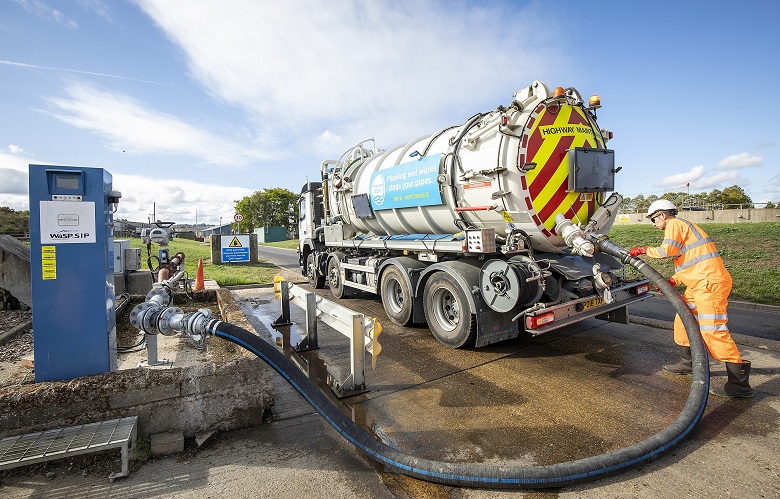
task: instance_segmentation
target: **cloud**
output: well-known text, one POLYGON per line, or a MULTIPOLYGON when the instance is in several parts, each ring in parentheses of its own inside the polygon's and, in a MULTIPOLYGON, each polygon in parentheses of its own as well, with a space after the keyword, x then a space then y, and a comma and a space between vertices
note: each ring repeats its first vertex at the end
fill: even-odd
MULTIPOLYGON (((198 222, 217 224, 220 218, 233 220, 235 201, 253 193, 250 188, 201 183, 179 178, 152 177, 112 173, 113 189, 120 191, 122 196, 115 218, 123 218, 133 221, 147 221, 148 216, 155 211, 158 219, 180 223, 194 223, 197 215, 198 222)), ((0 152, 0 206, 7 206, 17 211, 29 209, 28 185, 29 163, 52 164, 20 155, 13 155, 0 152)))
POLYGON ((48 22, 61 25, 69 29, 74 30, 78 28, 78 24, 75 20, 71 19, 55 8, 51 7, 41 0, 14 0, 17 4, 24 8, 27 12, 48 22))
POLYGON ((726 171, 715 174, 707 174, 705 167, 701 164, 693 167, 690 171, 676 174, 665 177, 654 183, 654 186, 675 189, 689 189, 696 190, 711 189, 726 184, 732 185, 738 183, 744 186, 749 185, 750 181, 740 176, 737 171, 726 171), (690 186, 685 185, 690 183, 690 186))
POLYGON ((41 163, 22 154, 22 148, 18 148, 19 152, 14 152, 15 146, 11 145, 8 149, 10 153, 0 151, 0 206, 5 206, 18 211, 29 209, 28 190, 29 183, 28 179, 29 163, 41 163))
POLYGON ((217 224, 221 216, 224 222, 231 221, 234 213, 235 201, 252 194, 253 190, 241 187, 222 186, 210 184, 204 184, 178 179, 170 180, 134 175, 113 174, 113 188, 123 193, 115 218, 121 218, 144 223, 154 211, 158 220, 180 223, 195 223, 196 217, 199 223, 217 224))
POLYGON ((327 130, 320 134, 315 141, 315 144, 318 151, 328 151, 333 150, 337 146, 341 147, 343 140, 343 138, 337 134, 333 133, 331 130, 327 130))
POLYGON ((30 69, 65 72, 81 74, 126 80, 165 86, 173 86, 169 83, 165 83, 142 79, 119 75, 111 74, 67 68, 62 68, 32 64, 16 61, 4 60, 0 60, 0 65, 4 65, 30 69))
POLYGON ((108 22, 112 22, 108 6, 100 0, 78 0, 78 2, 81 6, 87 10, 91 10, 108 21, 108 22))
POLYGON ((654 185, 660 187, 675 187, 684 186, 688 183, 694 182, 702 178, 705 172, 705 167, 702 165, 698 165, 693 167, 690 171, 665 177, 657 181, 654 185))
POLYGON ((12 144, 8 146, 8 151, 13 154, 19 154, 23 152, 25 150, 24 149, 18 146, 12 144))
POLYGON ((22 194, 26 195, 28 191, 28 174, 24 172, 14 169, 9 169, 0 167, 0 194, 22 194))
POLYGON ((709 176, 704 176, 691 182, 691 189, 702 190, 716 188, 720 186, 723 186, 739 184, 741 186, 746 187, 750 184, 749 180, 743 178, 735 171, 727 171, 709 176))
POLYGON ((728 156, 720 161, 715 168, 719 170, 730 169, 735 169, 754 166, 759 166, 763 164, 764 156, 755 155, 745 152, 728 156))
POLYGON ((471 117, 476 94, 491 107, 510 102, 512 94, 552 68, 575 66, 558 47, 553 24, 539 22, 544 16, 532 6, 410 1, 385 2, 329 1, 257 2, 253 0, 236 0, 227 4, 178 0, 136 0, 139 5, 183 52, 193 77, 218 100, 245 110, 260 127, 272 122, 274 136, 308 138, 307 148, 322 147, 322 143, 312 139, 326 129, 351 144, 365 139, 365 130, 371 130, 385 147, 426 133, 471 117))
POLYGON ((107 140, 110 147, 116 150, 126 151, 131 154, 176 154, 195 158, 207 164, 225 166, 242 166, 258 160, 271 158, 269 156, 184 122, 173 116, 150 109, 143 103, 121 93, 109 91, 87 83, 75 82, 66 87, 64 97, 51 97, 46 100, 56 109, 52 114, 57 118, 73 126, 93 132, 107 140))

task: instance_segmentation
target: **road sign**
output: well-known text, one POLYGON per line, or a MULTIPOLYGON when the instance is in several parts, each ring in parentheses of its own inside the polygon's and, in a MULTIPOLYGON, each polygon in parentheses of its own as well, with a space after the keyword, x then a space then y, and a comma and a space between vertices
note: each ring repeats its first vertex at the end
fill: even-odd
POLYGON ((234 216, 234 221, 238 222, 242 222, 244 220, 244 216, 240 213, 236 213, 234 216))

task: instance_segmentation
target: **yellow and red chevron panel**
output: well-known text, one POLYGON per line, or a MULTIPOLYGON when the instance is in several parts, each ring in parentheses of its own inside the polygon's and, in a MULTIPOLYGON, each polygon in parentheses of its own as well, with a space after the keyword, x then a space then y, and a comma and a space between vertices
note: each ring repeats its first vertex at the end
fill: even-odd
POLYGON ((585 224, 601 202, 601 193, 589 193, 567 192, 569 176, 569 167, 567 150, 577 147, 600 148, 605 147, 596 127, 591 125, 586 115, 586 111, 580 107, 557 103, 538 106, 531 115, 525 127, 521 143, 520 163, 533 162, 537 164, 536 168, 526 173, 526 181, 522 184, 527 190, 526 206, 540 230, 547 236, 554 234, 555 214, 562 213, 568 218, 585 224))

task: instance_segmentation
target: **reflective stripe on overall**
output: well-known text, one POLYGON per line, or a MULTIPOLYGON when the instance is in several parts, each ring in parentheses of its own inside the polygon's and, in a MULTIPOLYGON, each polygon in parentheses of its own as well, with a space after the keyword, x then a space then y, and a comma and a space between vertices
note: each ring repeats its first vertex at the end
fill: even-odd
MULTIPOLYGON (((742 359, 728 329, 727 301, 732 285, 731 281, 722 283, 707 283, 699 288, 693 289, 689 287, 685 290, 684 299, 693 313, 697 317, 702 335, 710 353, 714 359, 724 362, 741 363, 742 359)), ((674 323, 674 339, 677 344, 684 346, 689 346, 688 338, 680 318, 676 315, 674 323)))

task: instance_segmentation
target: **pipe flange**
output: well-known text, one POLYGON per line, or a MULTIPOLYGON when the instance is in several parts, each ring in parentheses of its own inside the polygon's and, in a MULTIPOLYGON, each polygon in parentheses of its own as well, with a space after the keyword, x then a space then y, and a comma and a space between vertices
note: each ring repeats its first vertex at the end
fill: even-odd
POLYGON ((162 287, 155 287, 146 295, 145 300, 147 302, 153 302, 165 307, 169 306, 172 302, 172 293, 170 288, 164 286, 162 287))
POLYGON ((157 328, 161 334, 168 336, 174 335, 178 333, 174 324, 177 318, 181 319, 182 310, 177 307, 167 307, 159 316, 157 322, 157 328))
POLYGON ((148 334, 157 334, 156 328, 153 325, 154 322, 152 313, 158 309, 158 305, 148 302, 144 302, 133 308, 130 313, 130 322, 132 326, 148 334))

